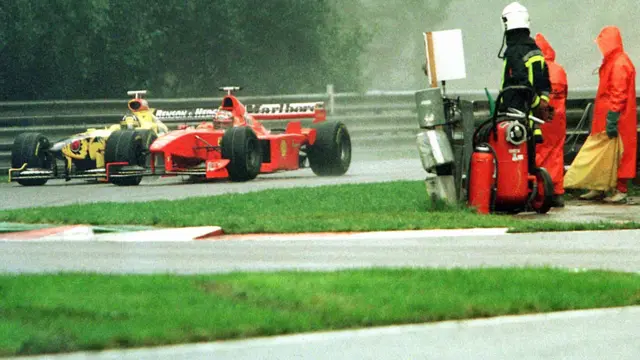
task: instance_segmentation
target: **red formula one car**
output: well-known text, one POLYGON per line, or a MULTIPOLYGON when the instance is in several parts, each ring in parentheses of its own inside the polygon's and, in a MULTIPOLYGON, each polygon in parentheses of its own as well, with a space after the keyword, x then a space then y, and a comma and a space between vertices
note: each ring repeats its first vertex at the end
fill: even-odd
MULTIPOLYGON (((169 111, 157 110, 155 115, 162 120, 182 120, 207 119, 197 126, 183 125, 154 141, 150 146, 151 158, 150 167, 141 167, 136 160, 140 156, 130 151, 111 151, 122 155, 107 165, 107 179, 116 184, 129 184, 118 179, 148 175, 187 175, 208 178, 228 178, 232 181, 245 181, 253 179, 260 173, 270 173, 286 170, 296 170, 305 165, 307 158, 313 173, 322 176, 338 176, 347 172, 351 159, 351 140, 346 126, 340 122, 326 121, 326 112, 321 103, 306 103, 243 105, 233 94, 239 87, 225 87, 219 89, 228 92, 218 109, 175 110, 169 111), (288 122, 285 129, 266 129, 259 120, 294 120, 288 122), (301 119, 313 119, 310 127, 303 127, 301 119)), ((112 144, 108 142, 106 152, 112 144)))

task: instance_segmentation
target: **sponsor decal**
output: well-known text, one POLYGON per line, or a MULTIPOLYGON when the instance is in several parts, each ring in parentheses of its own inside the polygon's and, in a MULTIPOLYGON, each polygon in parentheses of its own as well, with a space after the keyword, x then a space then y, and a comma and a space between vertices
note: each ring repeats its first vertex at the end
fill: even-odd
POLYGON ((290 113, 306 113, 313 114, 318 104, 314 102, 308 102, 304 103, 294 103, 272 104, 259 104, 261 105, 254 104, 250 105, 246 105, 247 112, 254 114, 267 114, 290 113))
POLYGON ((67 162, 70 167, 71 159, 80 160, 94 160, 96 163, 96 167, 104 167, 104 152, 106 144, 106 137, 97 136, 96 137, 84 138, 76 138, 69 141, 62 147, 61 152, 68 160, 67 162))
POLYGON ((87 147, 88 149, 87 139, 74 139, 70 141, 63 147, 61 152, 66 156, 73 159, 78 159, 80 160, 85 158, 88 154, 87 147))
POLYGON ((287 152, 287 145, 285 140, 281 140, 280 147, 281 156, 284 157, 286 156, 287 152))
POLYGON ((182 118, 193 118, 212 117, 216 115, 218 109, 204 108, 195 108, 197 109, 185 110, 157 110, 155 114, 156 117, 161 119, 182 118))
POLYGON ((206 164, 206 172, 215 172, 220 170, 224 168, 226 164, 226 160, 222 159, 224 160, 217 160, 207 161, 206 164))
MULTIPOLYGON (((321 108, 323 103, 313 102, 298 102, 296 103, 256 104, 245 105, 246 112, 252 114, 275 114, 300 113, 313 114, 317 108, 321 108)), ((195 109, 156 110, 155 115, 157 119, 181 119, 214 117, 220 111, 225 111, 214 108, 197 108, 195 109)))

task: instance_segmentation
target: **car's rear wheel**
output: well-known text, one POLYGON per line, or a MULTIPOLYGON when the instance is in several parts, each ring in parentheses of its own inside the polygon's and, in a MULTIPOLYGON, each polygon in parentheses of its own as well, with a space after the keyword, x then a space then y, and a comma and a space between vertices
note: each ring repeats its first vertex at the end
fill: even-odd
POLYGON ((262 150, 257 137, 253 131, 247 127, 232 127, 225 131, 221 142, 222 158, 231 160, 227 166, 227 170, 232 181, 246 181, 254 179, 259 174, 262 161, 262 150))
POLYGON ((345 125, 340 122, 323 122, 316 126, 316 138, 314 144, 308 147, 308 158, 311 169, 316 175, 323 176, 337 176, 345 174, 350 166, 351 158, 351 142, 349 133, 345 125))
MULTIPOLYGON (((49 152, 50 144, 47 138, 39 133, 23 133, 16 137, 12 146, 11 161, 12 168, 20 168, 26 164, 26 168, 33 169, 51 169, 54 162, 53 158, 49 152)), ((24 186, 36 186, 43 185, 49 180, 45 178, 43 179, 21 179, 15 181, 24 186)))
MULTIPOLYGON (((149 164, 149 148, 151 144, 157 137, 153 131, 144 129, 145 130, 126 130, 114 131, 109 137, 106 142, 105 149, 105 163, 124 162, 131 166, 138 166, 146 168, 149 164)), ((137 185, 142 181, 142 176, 129 176, 127 177, 110 177, 109 180, 113 184, 121 186, 130 186, 137 185)))

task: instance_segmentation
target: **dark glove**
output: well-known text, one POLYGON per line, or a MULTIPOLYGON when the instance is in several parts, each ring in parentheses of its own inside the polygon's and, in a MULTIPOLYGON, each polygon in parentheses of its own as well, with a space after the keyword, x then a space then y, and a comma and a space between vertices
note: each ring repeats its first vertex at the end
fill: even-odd
POLYGON ((608 137, 610 138, 614 138, 618 137, 619 133, 618 132, 618 122, 620 117, 620 113, 611 111, 610 110, 607 114, 606 121, 606 132, 608 137))
POLYGON ((549 111, 550 107, 547 101, 541 99, 539 105, 535 108, 533 110, 533 115, 538 118, 544 121, 548 121, 552 118, 549 115, 549 111))
POLYGON ((552 122, 552 121, 555 116, 555 108, 551 106, 548 106, 548 117, 547 122, 552 122))

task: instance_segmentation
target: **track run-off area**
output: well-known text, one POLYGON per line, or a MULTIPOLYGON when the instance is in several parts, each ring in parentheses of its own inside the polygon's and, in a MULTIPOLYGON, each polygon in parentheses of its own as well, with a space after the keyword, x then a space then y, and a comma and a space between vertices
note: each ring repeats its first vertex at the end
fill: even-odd
MULTIPOLYGON (((639 273, 640 267, 640 230, 519 234, 487 233, 447 235, 420 231, 380 233, 223 236, 215 240, 130 242, 102 241, 0 241, 0 273, 48 273, 75 271, 115 274, 133 273, 138 274, 164 273, 185 274, 291 270, 316 271, 378 267, 425 267, 448 268, 546 266, 566 268, 575 271, 602 269, 639 273)), ((602 358, 637 359, 640 353, 633 331, 640 320, 640 307, 574 312, 353 330, 143 349, 39 356, 30 359, 163 359, 180 358, 203 359, 379 359, 424 358, 425 354, 437 354, 440 359, 513 359, 598 359, 602 358)), ((403 180, 422 180, 426 175, 417 156, 392 159, 354 158, 350 170, 342 177, 317 177, 309 169, 258 176, 256 180, 244 183, 223 181, 190 183, 179 177, 163 178, 145 178, 139 187, 118 187, 111 184, 56 180, 39 187, 23 187, 14 183, 0 185, 1 209, 10 209, 109 201, 126 202, 184 198, 256 191, 267 189, 403 180)), ((570 207, 560 210, 553 209, 545 218, 553 217, 554 212, 572 211, 570 207)))

